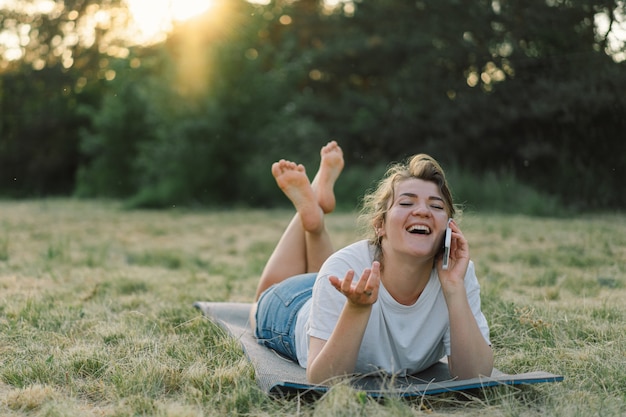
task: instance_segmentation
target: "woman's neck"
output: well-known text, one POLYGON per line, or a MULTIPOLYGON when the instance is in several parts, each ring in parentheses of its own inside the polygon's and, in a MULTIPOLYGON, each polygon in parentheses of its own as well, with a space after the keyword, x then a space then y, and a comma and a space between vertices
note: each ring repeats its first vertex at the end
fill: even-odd
POLYGON ((381 277, 381 281, 387 291, 399 303, 405 305, 412 305, 418 300, 429 280, 432 272, 433 264, 432 259, 424 262, 416 262, 414 258, 409 262, 385 258, 384 256, 382 260, 381 277))

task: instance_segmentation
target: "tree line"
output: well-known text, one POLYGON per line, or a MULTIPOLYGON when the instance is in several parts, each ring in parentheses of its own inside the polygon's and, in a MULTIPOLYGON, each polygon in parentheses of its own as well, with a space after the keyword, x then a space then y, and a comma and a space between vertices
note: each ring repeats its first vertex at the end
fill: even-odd
POLYGON ((616 25, 626 13, 625 2, 602 0, 500 1, 428 0, 368 0, 339 2, 334 8, 320 0, 275 0, 264 6, 240 0, 219 0, 210 12, 176 27, 164 42, 150 46, 128 46, 107 40, 107 28, 94 28, 94 43, 69 42, 64 53, 49 53, 69 34, 67 26, 94 12, 93 3, 100 8, 124 8, 118 1, 67 0, 62 11, 34 17, 15 10, 1 14, 4 29, 28 22, 31 40, 22 58, 0 66, 0 197, 59 195, 123 198, 134 205, 160 207, 173 205, 270 207, 283 201, 269 173, 270 162, 284 157, 315 166, 320 146, 333 138, 339 141, 346 152, 347 168, 338 190, 352 202, 392 162, 417 152, 430 153, 455 172, 517 180, 572 207, 584 209, 624 209, 626 202, 622 181, 626 176, 626 64, 609 53, 609 35, 600 31, 595 21, 600 14, 616 25))

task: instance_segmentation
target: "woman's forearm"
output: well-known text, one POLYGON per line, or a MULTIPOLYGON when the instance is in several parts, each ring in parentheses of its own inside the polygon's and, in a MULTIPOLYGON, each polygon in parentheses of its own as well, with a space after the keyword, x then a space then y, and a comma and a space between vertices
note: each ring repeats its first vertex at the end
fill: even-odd
POLYGON ((312 383, 322 383, 333 377, 347 375, 354 372, 359 351, 371 312, 373 306, 357 306, 347 301, 341 313, 336 326, 328 341, 317 339, 310 341, 309 357, 307 369, 307 379, 312 383))
POLYGON ((493 369, 493 352, 491 348, 485 340, 478 326, 467 301, 467 297, 463 296, 453 300, 448 300, 448 305, 450 325, 450 332, 451 354, 449 358, 449 365, 452 376, 462 379, 474 378, 480 376, 490 376, 493 369))

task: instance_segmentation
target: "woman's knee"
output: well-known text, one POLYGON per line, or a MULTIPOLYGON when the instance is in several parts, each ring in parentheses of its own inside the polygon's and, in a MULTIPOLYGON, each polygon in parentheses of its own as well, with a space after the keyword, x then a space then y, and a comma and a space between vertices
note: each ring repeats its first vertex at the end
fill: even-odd
POLYGON ((254 303, 253 303, 250 309, 249 318, 249 323, 251 328, 253 332, 256 330, 256 316, 257 308, 258 304, 256 302, 254 303))

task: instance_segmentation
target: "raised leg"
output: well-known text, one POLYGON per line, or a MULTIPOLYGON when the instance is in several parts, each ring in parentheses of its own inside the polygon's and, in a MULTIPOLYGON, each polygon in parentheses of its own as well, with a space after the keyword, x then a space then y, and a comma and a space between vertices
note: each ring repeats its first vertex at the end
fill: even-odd
POLYGON ((334 185, 344 166, 343 153, 340 147, 335 141, 331 141, 321 149, 320 153, 321 159, 320 166, 316 175, 312 183, 312 187, 316 195, 319 206, 323 209, 324 213, 329 213, 333 211, 335 207, 335 202, 334 185))
POLYGON ((289 161, 282 160, 273 164, 272 173, 281 189, 294 205, 297 212, 286 229, 265 266, 257 290, 255 299, 258 299, 261 293, 272 285, 292 276, 308 272, 316 272, 333 251, 332 243, 324 224, 324 214, 333 211, 335 207, 334 185, 343 168, 344 163, 342 149, 333 141, 322 147, 320 167, 312 183, 310 183, 304 167, 289 161))

